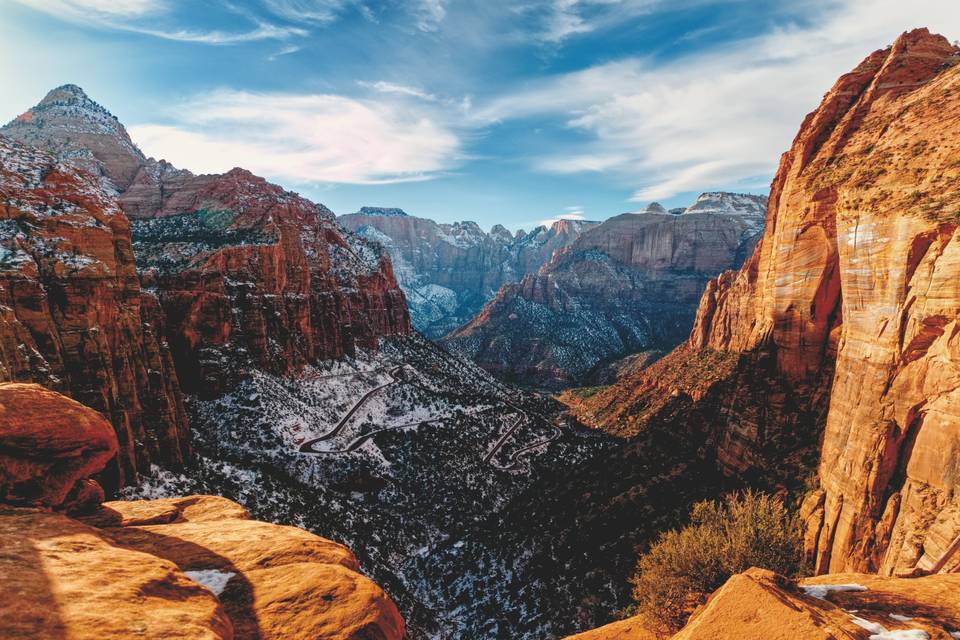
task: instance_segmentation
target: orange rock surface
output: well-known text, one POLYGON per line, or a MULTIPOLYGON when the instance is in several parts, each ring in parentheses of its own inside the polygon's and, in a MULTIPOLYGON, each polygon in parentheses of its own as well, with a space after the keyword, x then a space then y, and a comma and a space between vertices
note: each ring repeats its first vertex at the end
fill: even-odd
POLYGON ((38 385, 0 384, 0 618, 0 638, 100 639, 252 639, 325 638, 333 640, 400 640, 405 634, 404 622, 393 602, 380 587, 359 573, 356 557, 345 547, 297 528, 250 520, 246 509, 217 496, 197 496, 153 501, 109 502, 75 520, 47 510, 9 506, 11 502, 59 507, 77 485, 81 493, 99 504, 103 491, 90 496, 86 476, 99 471, 117 449, 113 428, 99 413, 38 385))
POLYGON ((228 640, 234 637, 231 623, 219 601, 211 592, 188 578, 174 563, 149 554, 117 547, 102 531, 61 515, 0 507, 0 598, 0 637, 11 640, 56 639, 97 640, 136 638, 197 640, 228 640))
MULTIPOLYGON (((950 640, 960 627, 960 575, 941 575, 910 579, 903 579, 860 574, 836 574, 804 579, 796 583, 767 570, 754 568, 732 577, 712 595, 706 604, 695 612, 683 629, 673 636, 673 640, 866 640, 871 637, 896 638, 926 638, 930 640, 950 640)), ((640 618, 632 618, 571 637, 567 640, 645 640, 656 637, 640 618)))
MULTIPOLYGON (((766 466, 770 476, 824 439, 818 456, 821 491, 812 496, 805 510, 808 549, 818 572, 859 571, 940 571, 960 564, 960 508, 956 461, 960 455, 960 359, 957 321, 960 316, 960 253, 956 236, 960 200, 960 49, 922 28, 902 35, 891 47, 871 54, 851 73, 843 75, 804 122, 772 185, 765 233, 757 251, 739 272, 725 274, 707 287, 690 340, 673 357, 672 364, 721 353, 733 366, 686 382, 664 374, 661 363, 580 404, 577 411, 609 429, 621 426, 638 408, 653 407, 651 420, 664 415, 651 398, 657 394, 679 399, 667 404, 671 419, 707 420, 715 434, 717 461, 727 473, 747 475, 766 466)), ((798 460, 794 476, 805 467, 798 460)))
POLYGON ((215 571, 230 578, 219 597, 231 622, 237 638, 309 638, 352 639, 371 638, 398 639, 404 636, 404 623, 395 605, 377 585, 359 573, 358 561, 346 547, 296 528, 250 520, 245 511, 226 499, 210 496, 193 496, 184 498, 144 502, 109 502, 83 521, 102 525, 104 534, 117 546, 171 561, 184 571, 215 571))
POLYGON ((58 508, 81 506, 92 498, 98 504, 104 494, 94 484, 87 485, 89 476, 99 471, 117 452, 117 441, 112 427, 101 414, 81 404, 35 384, 0 384, 0 502, 58 508))

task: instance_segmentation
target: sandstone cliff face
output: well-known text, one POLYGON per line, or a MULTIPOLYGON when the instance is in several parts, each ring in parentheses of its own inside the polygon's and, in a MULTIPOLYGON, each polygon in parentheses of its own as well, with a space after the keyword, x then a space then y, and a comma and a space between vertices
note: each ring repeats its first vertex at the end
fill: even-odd
MULTIPOLYGON (((198 176, 179 182, 176 190, 164 181, 155 185, 160 205, 148 218, 133 219, 134 250, 145 287, 156 291, 166 317, 166 330, 185 392, 211 396, 228 389, 250 367, 278 374, 295 372, 308 363, 353 354, 356 347, 376 348, 380 336, 407 334, 411 329, 404 298, 396 283, 389 258, 373 246, 338 228, 330 211, 242 170, 236 169, 224 175, 198 176)), ((140 201, 137 212, 147 212, 140 201)), ((126 193, 120 199, 126 206, 126 193)))
POLYGON ((674 380, 672 389, 655 382, 655 370, 637 376, 585 402, 582 411, 614 424, 625 416, 611 406, 618 393, 635 406, 650 406, 652 394, 667 392, 687 405, 675 415, 680 419, 706 407, 715 415, 717 456, 727 472, 749 474, 758 459, 775 460, 816 444, 816 435, 823 434, 819 471, 821 489, 809 498, 804 512, 808 525, 807 545, 818 571, 940 571, 955 565, 959 533, 956 460, 960 447, 956 330, 960 301, 955 235, 960 201, 957 155, 960 114, 960 52, 945 39, 919 30, 904 34, 892 47, 870 55, 856 70, 842 77, 804 122, 772 185, 766 232, 756 253, 737 274, 725 274, 707 287, 689 343, 673 357, 679 364, 718 352, 732 365, 700 382, 674 380), (807 433, 790 448, 788 433, 807 433))
POLYGON ((5 551, 0 558, 0 636, 7 638, 167 638, 254 639, 311 638, 400 640, 406 628, 392 600, 376 585, 360 574, 356 557, 344 546, 295 528, 253 521, 241 506, 217 496, 191 496, 168 500, 103 503, 101 491, 84 505, 91 512, 77 520, 45 510, 50 507, 64 508, 72 487, 87 487, 89 474, 98 471, 118 447, 111 425, 97 412, 38 385, 0 384, 0 449, 4 452, 0 475, 0 543, 5 551))
POLYGON ((408 215, 401 210, 364 207, 357 213, 341 216, 337 219, 340 224, 367 239, 381 244, 390 254, 397 278, 406 295, 415 327, 429 337, 440 338, 473 318, 504 284, 515 282, 544 265, 556 251, 569 245, 585 231, 598 223, 575 220, 559 220, 549 228, 541 226, 528 233, 512 234, 499 224, 487 234, 474 222, 446 224, 408 215))
POLYGON ((619 215, 586 232, 536 273, 528 275, 518 284, 505 286, 475 319, 449 336, 445 343, 503 379, 559 389, 581 381, 598 365, 632 352, 672 348, 687 336, 704 286, 711 277, 742 262, 762 226, 762 198, 747 195, 754 207, 744 212, 691 211, 673 215, 660 208, 641 213, 619 215))
POLYGON ((56 162, 47 154, 0 136, 0 376, 0 380, 35 382, 67 394, 107 415, 115 426, 120 444, 119 455, 104 476, 108 487, 122 484, 151 463, 177 468, 189 454, 188 430, 176 375, 162 332, 154 298, 140 289, 135 267, 128 222, 114 199, 102 189, 99 178, 71 165, 56 162))

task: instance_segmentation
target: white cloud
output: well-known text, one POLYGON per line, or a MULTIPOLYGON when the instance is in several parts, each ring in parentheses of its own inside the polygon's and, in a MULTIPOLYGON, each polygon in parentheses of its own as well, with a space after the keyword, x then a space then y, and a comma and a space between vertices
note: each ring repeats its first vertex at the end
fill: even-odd
POLYGON ((270 61, 274 61, 281 57, 299 52, 303 48, 299 46, 286 46, 272 54, 266 58, 270 61))
POLYGON ((321 23, 333 21, 347 6, 351 4, 350 0, 264 0, 265 7, 276 15, 291 20, 301 22, 314 22, 321 23))
POLYGON ((960 37, 960 3, 937 0, 850 0, 842 5, 818 0, 812 6, 824 19, 810 27, 790 26, 719 49, 711 49, 663 64, 635 57, 548 79, 528 90, 504 96, 474 111, 479 121, 492 122, 526 117, 562 119, 566 126, 588 134, 593 140, 575 148, 563 147, 548 156, 534 159, 536 169, 556 173, 603 172, 617 175, 635 186, 634 200, 664 199, 682 192, 734 185, 743 180, 773 173, 780 153, 787 149, 804 115, 814 108, 839 75, 851 69, 869 53, 890 43, 902 30, 925 25, 952 38, 960 37))
POLYGON ((536 224, 548 227, 552 226, 556 222, 562 220, 585 220, 586 216, 583 207, 577 205, 577 206, 564 207, 564 212, 553 217, 541 220, 536 224))
POLYGON ((432 32, 438 30, 440 23, 446 18, 446 4, 447 0, 419 0, 414 9, 414 13, 417 28, 425 32, 432 32))
POLYGON ((219 91, 193 100, 176 108, 173 124, 149 124, 130 127, 130 134, 146 153, 198 172, 222 172, 236 166, 289 183, 340 183, 369 184, 428 180, 460 162, 460 141, 454 129, 442 119, 441 114, 405 105, 363 101, 335 95, 258 94, 238 91, 219 91))
POLYGON ((167 29, 148 26, 143 21, 164 13, 169 8, 167 0, 13 0, 23 5, 69 22, 101 29, 137 33, 168 40, 217 45, 223 45, 267 39, 284 39, 294 36, 305 36, 309 32, 297 27, 282 27, 254 19, 254 28, 244 31, 231 32, 219 30, 202 31, 176 28, 167 29))
POLYGON ((373 90, 380 93, 391 94, 398 94, 413 97, 432 102, 437 100, 436 96, 414 87, 386 81, 380 81, 372 82, 358 81, 359 85, 373 90))

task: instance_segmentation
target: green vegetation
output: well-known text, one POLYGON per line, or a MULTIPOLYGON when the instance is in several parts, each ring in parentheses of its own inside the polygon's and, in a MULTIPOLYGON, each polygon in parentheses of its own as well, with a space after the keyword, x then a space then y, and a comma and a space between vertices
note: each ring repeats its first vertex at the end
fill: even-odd
POLYGON ((769 495, 749 490, 727 496, 723 502, 704 501, 693 506, 688 526, 664 533, 639 560, 632 582, 635 602, 634 613, 641 614, 658 626, 658 632, 669 636, 683 626, 693 609, 730 577, 751 567, 761 567, 789 576, 796 576, 801 570, 802 538, 798 520, 780 500, 769 495))

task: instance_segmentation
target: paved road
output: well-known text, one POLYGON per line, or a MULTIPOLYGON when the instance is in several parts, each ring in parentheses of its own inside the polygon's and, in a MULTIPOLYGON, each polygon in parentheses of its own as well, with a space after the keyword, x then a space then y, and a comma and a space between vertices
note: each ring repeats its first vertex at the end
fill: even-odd
MULTIPOLYGON (((409 423, 381 428, 354 438, 344 449, 330 450, 314 450, 315 444, 333 439, 338 436, 361 407, 376 393, 400 381, 401 371, 409 365, 404 364, 399 366, 385 367, 368 371, 350 373, 312 376, 306 379, 312 380, 361 375, 386 371, 391 380, 370 390, 355 403, 333 429, 318 437, 302 443, 299 448, 300 453, 317 454, 336 454, 351 453, 376 435, 393 430, 402 430, 429 424, 437 421, 436 419, 409 423)), ((513 470, 517 465, 521 455, 545 445, 557 439, 561 432, 559 427, 538 413, 533 414, 534 418, 553 427, 551 436, 522 447, 510 455, 508 465, 502 466, 493 462, 493 458, 504 445, 531 417, 528 412, 509 402, 504 402, 507 406, 519 413, 517 420, 498 440, 492 449, 483 458, 483 462, 501 470, 513 470)))
POLYGON ((329 440, 337 436, 343 429, 350 420, 369 398, 381 390, 396 383, 398 374, 408 365, 403 364, 392 368, 388 371, 390 381, 382 385, 376 387, 367 392, 345 415, 333 429, 322 435, 301 444, 299 451, 305 453, 325 453, 318 451, 314 451, 312 447, 315 443, 329 440))

